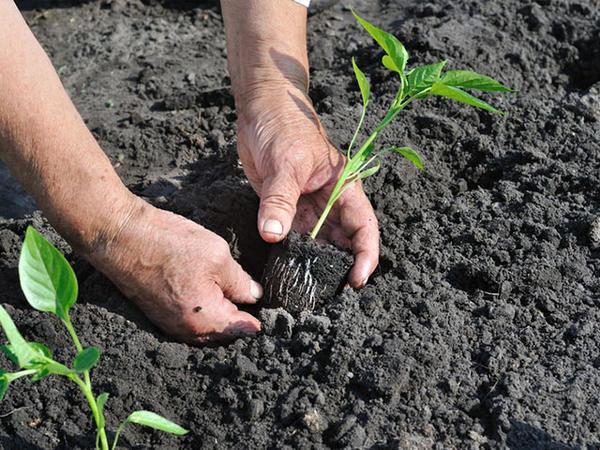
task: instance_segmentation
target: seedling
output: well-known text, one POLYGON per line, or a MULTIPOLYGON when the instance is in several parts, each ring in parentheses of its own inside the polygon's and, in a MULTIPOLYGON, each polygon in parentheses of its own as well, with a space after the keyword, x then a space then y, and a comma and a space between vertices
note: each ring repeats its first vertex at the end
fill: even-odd
MULTIPOLYGON (((88 402, 96 427, 96 449, 109 450, 109 445, 105 429, 104 407, 108 398, 108 392, 95 396, 92 389, 90 370, 99 362, 100 352, 96 347, 83 347, 72 324, 69 311, 76 301, 78 294, 78 284, 74 271, 61 253, 32 227, 28 227, 19 262, 19 274, 21 287, 26 298, 30 305, 37 310, 54 314, 60 319, 65 326, 78 352, 70 366, 60 363, 53 359, 51 350, 44 344, 26 341, 17 329, 6 310, 0 305, 0 323, 10 344, 0 346, 0 350, 21 370, 11 373, 0 370, 0 401, 4 396, 10 383, 22 377, 30 377, 32 383, 50 375, 58 375, 66 377, 78 386, 88 402)), ((138 424, 177 435, 185 435, 189 431, 151 411, 134 411, 119 425, 111 448, 116 450, 119 437, 123 429, 129 424, 138 424)))
POLYGON ((385 53, 382 60, 383 67, 397 74, 399 81, 399 88, 395 97, 385 116, 355 153, 351 153, 364 123, 371 92, 370 83, 352 58, 352 65, 360 90, 363 104, 361 117, 347 150, 347 160, 344 168, 319 219, 310 234, 312 238, 316 238, 334 205, 344 192, 356 181, 374 175, 380 168, 380 156, 387 152, 395 152, 408 160, 419 169, 423 169, 424 165, 421 156, 411 147, 390 147, 380 150, 376 148, 375 142, 382 130, 393 121, 400 112, 415 100, 425 99, 431 96, 441 96, 498 114, 503 114, 487 103, 462 89, 470 89, 488 92, 511 92, 511 90, 492 78, 467 70, 454 70, 444 71, 447 61, 416 67, 407 71, 406 67, 409 56, 403 44, 393 35, 388 33, 366 21, 353 12, 356 19, 381 47, 385 53))

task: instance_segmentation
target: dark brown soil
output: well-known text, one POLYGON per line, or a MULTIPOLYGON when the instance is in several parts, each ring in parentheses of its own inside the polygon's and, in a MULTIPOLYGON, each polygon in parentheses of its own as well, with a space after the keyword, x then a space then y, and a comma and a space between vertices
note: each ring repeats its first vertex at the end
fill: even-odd
POLYGON ((317 306, 322 307, 329 300, 341 292, 347 281, 347 275, 353 263, 353 259, 350 254, 330 244, 322 244, 314 240, 307 235, 301 235, 294 231, 281 243, 271 247, 262 278, 265 293, 262 304, 267 307, 282 307, 293 315, 299 315, 302 311, 312 312, 317 306))
MULTIPOLYGON (((397 82, 380 67, 381 53, 352 20, 349 5, 400 37, 417 63, 449 59, 449 68, 470 68, 493 76, 518 90, 513 96, 485 96, 509 114, 499 117, 436 99, 414 105, 384 134, 382 144, 412 145, 427 158, 424 173, 389 157, 379 174, 365 183, 382 229, 382 261, 370 284, 360 292, 345 290, 311 313, 295 318, 281 310, 257 310, 265 325, 265 334, 224 347, 192 348, 166 339, 95 270, 72 255, 81 284, 81 299, 72 316, 85 344, 101 347, 104 356, 93 374, 98 391, 110 392, 107 410, 110 431, 131 409, 153 409, 193 430, 183 439, 137 428, 126 431, 123 443, 131 448, 435 448, 600 449, 600 221, 600 11, 597 0, 349 0, 310 17, 311 96, 333 141, 342 147, 349 142, 361 103, 348 61, 353 54, 373 82, 376 101, 367 125, 372 126, 392 97, 397 82)), ((32 28, 45 47, 79 109, 128 186, 156 204, 194 219, 225 237, 244 266, 259 278, 267 253, 255 230, 257 201, 235 157, 235 115, 226 69, 224 36, 216 2, 137 0, 59 1, 21 1, 32 28)), ((53 377, 34 384, 16 382, 0 406, 0 447, 8 449, 89 449, 94 438, 87 408, 76 389, 53 377)), ((0 298, 28 339, 45 342, 65 361, 74 355, 58 322, 30 309, 19 292, 16 264, 26 225, 34 224, 68 252, 68 248, 37 213, 24 217, 33 207, 9 185, 0 196, 4 217, 0 222, 0 298)))

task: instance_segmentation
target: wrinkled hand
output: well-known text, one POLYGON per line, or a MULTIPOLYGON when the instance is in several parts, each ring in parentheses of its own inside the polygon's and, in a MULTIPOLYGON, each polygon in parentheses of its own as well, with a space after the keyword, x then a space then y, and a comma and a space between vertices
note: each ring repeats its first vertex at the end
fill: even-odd
POLYGON ((239 311, 234 303, 255 303, 262 295, 262 290, 230 255, 229 247, 225 240, 195 223, 169 212, 158 209, 136 198, 134 211, 112 240, 87 258, 101 270, 157 325, 165 332, 177 339, 191 343, 201 343, 211 340, 253 334, 260 330, 260 322, 248 313, 239 311))
MULTIPOLYGON (((244 98, 243 105, 238 105, 238 152, 248 179, 261 199, 258 217, 258 228, 263 240, 273 243, 282 240, 292 228, 301 233, 309 232, 316 223, 343 168, 345 157, 330 143, 306 94, 292 84, 265 87, 244 98)), ((328 240, 344 248, 351 248, 355 256, 355 263, 349 275, 349 283, 356 288, 363 287, 378 263, 379 247, 378 222, 361 184, 357 182, 345 192, 335 205, 318 237, 328 240)))

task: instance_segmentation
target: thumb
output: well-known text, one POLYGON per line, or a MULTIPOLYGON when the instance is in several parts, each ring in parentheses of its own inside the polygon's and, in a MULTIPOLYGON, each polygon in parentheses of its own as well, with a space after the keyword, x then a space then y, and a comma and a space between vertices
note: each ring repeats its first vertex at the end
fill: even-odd
POLYGON ((258 216, 258 227, 260 235, 266 242, 273 243, 281 241, 290 231, 294 217, 296 213, 296 208, 301 192, 295 177, 285 173, 278 173, 267 177, 263 182, 261 190, 261 198, 258 216))

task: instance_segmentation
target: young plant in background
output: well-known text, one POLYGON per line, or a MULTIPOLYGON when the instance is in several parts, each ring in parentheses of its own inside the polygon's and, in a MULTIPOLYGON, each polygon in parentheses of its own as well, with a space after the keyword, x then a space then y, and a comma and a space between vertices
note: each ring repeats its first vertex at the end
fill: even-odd
POLYGON ((356 152, 352 153, 353 149, 363 125, 371 93, 370 83, 352 58, 352 63, 363 101, 362 113, 358 125, 347 150, 347 162, 318 221, 310 234, 312 238, 316 238, 333 206, 343 193, 353 182, 374 175, 380 168, 380 156, 387 152, 395 152, 407 159, 419 169, 423 168, 422 159, 416 151, 409 147, 390 147, 377 150, 375 142, 382 130, 407 106, 416 100, 425 99, 431 96, 441 96, 495 113, 502 114, 496 108, 464 91, 463 89, 472 89, 487 92, 511 92, 511 90, 492 78, 467 70, 456 70, 444 71, 447 60, 406 70, 409 56, 403 44, 393 35, 382 30, 363 19, 353 12, 356 19, 381 47, 385 53, 381 62, 387 69, 397 74, 399 81, 399 89, 387 113, 356 152))
MULTIPOLYGON (((64 256, 38 232, 34 228, 28 227, 19 263, 19 274, 21 287, 29 304, 37 310, 54 314, 63 322, 78 352, 70 366, 55 361, 49 348, 44 344, 26 341, 17 329, 6 310, 0 305, 0 323, 9 342, 0 348, 20 370, 15 372, 6 372, 0 369, 0 401, 4 396, 10 383, 22 377, 31 377, 31 381, 37 381, 49 375, 58 375, 66 377, 78 386, 88 402, 97 429, 96 436, 96 449, 109 450, 109 445, 105 429, 104 406, 108 398, 108 393, 102 393, 96 397, 93 392, 90 375, 90 371, 98 362, 101 353, 94 347, 83 347, 72 324, 69 311, 76 301, 78 294, 78 283, 74 272, 64 256)), ((150 411, 134 411, 119 426, 111 448, 116 449, 119 436, 124 427, 129 424, 138 424, 177 435, 185 435, 188 431, 176 424, 150 411)))

